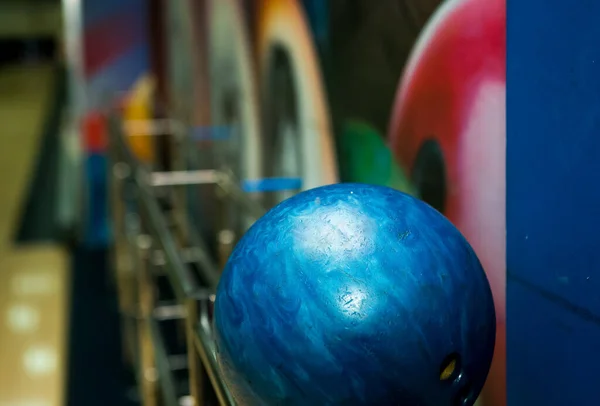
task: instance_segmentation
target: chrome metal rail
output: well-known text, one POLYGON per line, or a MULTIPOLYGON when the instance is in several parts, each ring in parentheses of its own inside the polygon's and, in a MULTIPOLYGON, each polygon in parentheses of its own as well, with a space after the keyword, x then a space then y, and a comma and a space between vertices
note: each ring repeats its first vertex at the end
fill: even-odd
MULTIPOLYGON (((167 172, 157 172, 134 156, 129 141, 133 124, 144 127, 144 134, 165 133, 165 120, 143 123, 125 123, 114 114, 109 121, 109 179, 112 219, 114 231, 113 262, 123 320, 124 341, 127 358, 137 373, 140 392, 144 406, 175 405, 203 405, 208 404, 233 405, 234 401, 219 373, 214 347, 211 315, 222 263, 210 255, 200 234, 187 224, 186 210, 177 193, 193 184, 217 188, 219 197, 253 219, 260 217, 266 211, 245 193, 231 173, 225 170, 183 170, 167 172)), ((185 126, 179 125, 171 127, 173 139, 177 142, 186 142, 185 126)), ((233 245, 231 238, 223 238, 222 244, 230 248, 224 252, 225 258, 233 245)))

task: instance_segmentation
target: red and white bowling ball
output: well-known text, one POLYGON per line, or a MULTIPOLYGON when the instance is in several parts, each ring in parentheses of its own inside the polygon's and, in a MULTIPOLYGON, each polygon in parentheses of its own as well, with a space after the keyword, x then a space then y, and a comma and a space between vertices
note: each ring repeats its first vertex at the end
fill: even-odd
POLYGON ((498 323, 498 332, 496 354, 482 399, 484 406, 498 406, 506 404, 505 351, 505 279, 506 275, 505 212, 506 76, 505 72, 506 26, 505 0, 451 0, 442 4, 423 31, 406 66, 395 101, 389 132, 390 145, 398 161, 410 175, 421 197, 442 212, 462 231, 477 253, 488 275, 495 298, 498 323))

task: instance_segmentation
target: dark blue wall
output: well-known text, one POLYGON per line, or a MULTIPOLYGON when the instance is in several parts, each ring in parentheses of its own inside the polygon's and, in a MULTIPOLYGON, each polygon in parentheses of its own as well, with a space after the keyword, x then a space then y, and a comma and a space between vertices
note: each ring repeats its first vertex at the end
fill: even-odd
POLYGON ((588 406, 600 405, 598 368, 600 364, 600 111, 600 1, 529 0, 507 2, 507 241, 508 405, 513 406, 588 406))

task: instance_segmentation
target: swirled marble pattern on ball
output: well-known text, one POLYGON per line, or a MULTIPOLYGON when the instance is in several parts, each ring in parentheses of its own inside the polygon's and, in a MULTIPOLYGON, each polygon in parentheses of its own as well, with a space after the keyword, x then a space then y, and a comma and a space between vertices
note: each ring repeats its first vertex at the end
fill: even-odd
POLYGON ((219 365, 237 401, 242 405, 356 405, 447 406, 472 404, 485 381, 493 352, 495 329, 494 309, 489 285, 476 255, 457 229, 433 208, 405 194, 388 188, 356 184, 337 184, 303 192, 281 203, 254 224, 236 247, 221 278, 215 306, 215 324, 219 365), (453 374, 446 380, 439 378, 444 361, 451 354, 458 355, 453 374))

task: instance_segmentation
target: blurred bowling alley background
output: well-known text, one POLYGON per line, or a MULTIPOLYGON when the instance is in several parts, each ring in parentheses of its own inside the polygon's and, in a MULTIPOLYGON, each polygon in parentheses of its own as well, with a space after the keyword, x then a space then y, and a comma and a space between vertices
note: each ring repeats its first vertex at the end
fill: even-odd
MULTIPOLYGON (((596 369, 600 358, 600 263, 596 248, 600 201, 595 175, 598 171, 597 114, 574 125, 559 120, 562 110, 546 111, 549 122, 536 128, 524 113, 550 99, 593 101, 597 80, 587 64, 600 64, 600 47, 588 46, 580 56, 574 43, 547 29, 548 44, 523 38, 527 19, 510 13, 507 26, 506 0, 1 0, 0 5, 0 135, 4 139, 0 160, 0 406, 229 405, 233 401, 216 363, 212 331, 212 308, 220 273, 238 240, 264 212, 301 191, 345 181, 389 187, 423 200, 448 218, 471 244, 484 269, 491 288, 496 314, 496 339, 492 365, 477 403, 481 406, 598 406, 596 369), (554 61, 548 43, 573 48, 568 71, 577 78, 563 83, 524 66, 539 57, 554 61), (507 92, 507 72, 512 68, 515 83, 547 95, 529 103, 507 92), (512 43, 527 58, 510 60, 512 43), (512 100, 515 104, 514 135, 510 128, 512 100)), ((562 19, 562 6, 536 2, 540 13, 522 5, 521 11, 554 21, 562 19)), ((576 37, 574 12, 570 23, 549 23, 576 37)), ((581 27, 592 30, 593 23, 582 17, 581 27)))

